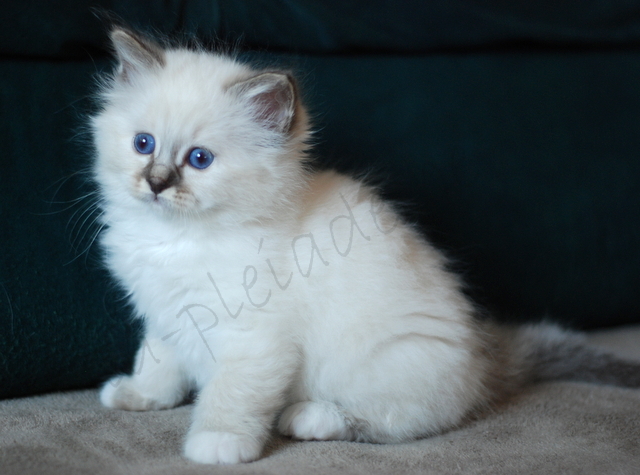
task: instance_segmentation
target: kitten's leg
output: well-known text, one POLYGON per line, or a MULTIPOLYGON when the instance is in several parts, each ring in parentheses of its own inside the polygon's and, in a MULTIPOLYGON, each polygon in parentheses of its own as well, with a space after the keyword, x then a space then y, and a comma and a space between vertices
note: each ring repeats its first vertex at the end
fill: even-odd
POLYGON ((145 341, 137 353, 133 374, 129 376, 121 375, 112 378, 101 388, 100 397, 102 404, 108 407, 127 410, 140 411, 163 409, 174 407, 182 402, 188 393, 188 385, 185 375, 177 361, 173 347, 156 338, 145 341))
POLYGON ((288 407, 280 417, 278 428, 281 433, 301 440, 354 440, 355 436, 352 422, 342 409, 332 402, 324 402, 302 401, 288 407))
POLYGON ((199 463, 226 464, 252 461, 259 457, 269 433, 277 412, 284 405, 284 396, 295 370, 296 360, 296 353, 280 344, 258 349, 234 345, 234 356, 221 359, 217 362, 220 366, 214 379, 200 392, 193 414, 193 422, 185 443, 184 453, 187 458, 199 463))

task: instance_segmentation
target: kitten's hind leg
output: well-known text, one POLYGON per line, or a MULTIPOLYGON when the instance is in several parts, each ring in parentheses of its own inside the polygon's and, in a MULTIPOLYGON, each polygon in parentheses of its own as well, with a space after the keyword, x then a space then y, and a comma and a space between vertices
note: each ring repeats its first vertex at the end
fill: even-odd
POLYGON ((133 374, 129 376, 123 375, 115 376, 105 383, 100 392, 100 399, 103 405, 113 408, 136 411, 156 410, 174 407, 182 402, 185 398, 189 389, 185 375, 178 363, 173 348, 160 340, 151 339, 145 341, 137 353, 133 374))
POLYGON ((355 440, 354 428, 343 410, 333 403, 325 402, 302 401, 288 407, 280 417, 278 428, 281 433, 301 440, 355 440))

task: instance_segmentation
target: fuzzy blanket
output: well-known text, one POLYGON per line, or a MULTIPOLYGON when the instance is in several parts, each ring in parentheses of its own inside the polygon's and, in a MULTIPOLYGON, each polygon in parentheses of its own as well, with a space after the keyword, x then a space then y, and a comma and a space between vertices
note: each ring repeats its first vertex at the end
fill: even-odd
MULTIPOLYGON (((640 391, 588 384, 563 382, 535 385, 483 418, 440 436, 398 445, 379 445, 343 442, 296 442, 276 435, 260 461, 244 465, 215 467, 197 465, 180 457, 181 444, 188 427, 191 407, 185 406, 165 411, 138 413, 109 410, 100 406, 96 390, 52 394, 28 398, 0 401, 0 473, 7 475, 56 474, 66 475, 79 474, 103 475, 112 474, 332 474, 336 473, 369 475, 414 474, 636 474, 640 473, 640 391)), ((629 357, 640 359, 640 326, 598 332, 590 336, 593 342, 629 357)))

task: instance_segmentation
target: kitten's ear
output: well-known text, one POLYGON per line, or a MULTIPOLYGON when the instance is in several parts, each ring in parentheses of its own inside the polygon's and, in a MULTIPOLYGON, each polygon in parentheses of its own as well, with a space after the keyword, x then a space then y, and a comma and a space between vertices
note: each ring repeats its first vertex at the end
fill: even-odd
POLYGON ((119 77, 126 81, 135 75, 150 69, 164 66, 165 62, 165 58, 163 49, 155 43, 147 39, 137 35, 125 29, 118 27, 111 31, 110 36, 119 64, 118 71, 119 77))
POLYGON ((247 102, 252 111, 255 120, 268 129, 283 133, 290 131, 294 116, 296 101, 296 93, 293 81, 288 75, 283 73, 267 72, 235 84, 229 89, 247 102))

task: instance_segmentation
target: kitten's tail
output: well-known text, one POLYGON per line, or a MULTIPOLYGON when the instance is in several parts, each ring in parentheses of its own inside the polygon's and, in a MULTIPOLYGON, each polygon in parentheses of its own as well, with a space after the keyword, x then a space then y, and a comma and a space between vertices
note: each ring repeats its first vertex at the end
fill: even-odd
POLYGON ((548 323, 542 323, 513 327, 503 327, 495 328, 499 346, 506 350, 503 354, 511 374, 506 376, 518 385, 547 380, 569 380, 636 388, 640 388, 640 361, 628 360, 617 356, 611 352, 589 345, 584 335, 563 329, 557 325, 548 323))

